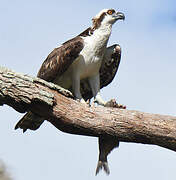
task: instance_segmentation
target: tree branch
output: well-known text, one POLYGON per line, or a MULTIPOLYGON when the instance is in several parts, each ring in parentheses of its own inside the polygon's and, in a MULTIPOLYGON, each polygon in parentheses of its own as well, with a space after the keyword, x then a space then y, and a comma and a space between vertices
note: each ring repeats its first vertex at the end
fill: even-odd
POLYGON ((52 83, 47 82, 38 78, 33 78, 29 76, 13 72, 10 70, 0 67, 0 105, 6 104, 12 107, 19 112, 23 113, 29 110, 39 115, 44 117, 58 129, 64 132, 81 135, 94 136, 107 135, 115 137, 119 139, 119 141, 130 142, 159 145, 159 146, 167 148, 176 152, 176 117, 172 116, 153 114, 136 111, 113 108, 101 107, 89 107, 74 100, 72 94, 68 91, 52 83))

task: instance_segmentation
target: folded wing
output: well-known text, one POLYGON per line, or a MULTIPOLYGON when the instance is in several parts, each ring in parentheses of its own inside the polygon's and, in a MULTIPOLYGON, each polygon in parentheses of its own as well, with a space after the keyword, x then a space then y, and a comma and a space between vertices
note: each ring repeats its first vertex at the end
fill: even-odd
POLYGON ((63 74, 73 62, 79 55, 79 54, 83 48, 84 45, 81 37, 78 36, 66 42, 60 47, 56 48, 51 52, 43 63, 37 75, 37 77, 38 77, 47 81, 53 82, 55 78, 63 74))
MULTIPOLYGON (((55 78, 61 75, 65 72, 68 68, 79 55, 80 51, 82 50, 84 45, 81 37, 78 36, 64 43, 62 46, 55 49, 51 52, 43 63, 38 73, 37 77, 38 77, 47 81, 52 82, 56 79, 55 78)), ((15 129, 22 128, 24 133, 27 129, 35 130, 38 129, 43 122, 44 122, 44 118, 37 115, 29 111, 22 117, 16 125, 15 128, 15 129)))

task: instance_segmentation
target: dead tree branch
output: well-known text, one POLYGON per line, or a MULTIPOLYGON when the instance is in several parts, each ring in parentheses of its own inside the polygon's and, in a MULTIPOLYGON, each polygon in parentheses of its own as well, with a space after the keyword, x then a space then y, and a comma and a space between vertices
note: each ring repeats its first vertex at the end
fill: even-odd
POLYGON ((136 111, 102 107, 88 107, 74 100, 70 92, 53 84, 37 78, 33 78, 29 76, 13 72, 10 70, 0 67, 0 105, 6 104, 12 107, 18 112, 23 113, 29 110, 39 115, 44 117, 58 129, 64 132, 74 134, 92 136, 109 135, 117 138, 121 141, 128 142, 132 142, 157 145, 176 151, 176 117, 172 116, 153 114, 136 111))

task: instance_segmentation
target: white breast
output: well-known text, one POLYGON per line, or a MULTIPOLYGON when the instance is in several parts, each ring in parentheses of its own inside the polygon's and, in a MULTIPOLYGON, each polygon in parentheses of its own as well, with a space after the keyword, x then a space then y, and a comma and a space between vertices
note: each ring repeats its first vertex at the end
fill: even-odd
POLYGON ((93 35, 92 36, 82 37, 84 40, 84 47, 80 54, 81 57, 79 61, 80 75, 81 79, 89 77, 94 75, 98 73, 101 65, 102 61, 107 45, 108 40, 111 32, 110 30, 106 29, 106 31, 98 30, 94 31, 93 35))
POLYGON ((106 48, 109 37, 111 33, 111 29, 106 29, 100 30, 99 29, 94 31, 93 35, 84 37, 82 37, 84 41, 84 47, 82 51, 80 53, 79 57, 77 58, 63 75, 57 79, 57 83, 66 88, 69 88, 71 85, 72 77, 78 74, 80 75, 80 79, 84 79, 95 75, 98 73, 101 66, 102 61, 106 48))

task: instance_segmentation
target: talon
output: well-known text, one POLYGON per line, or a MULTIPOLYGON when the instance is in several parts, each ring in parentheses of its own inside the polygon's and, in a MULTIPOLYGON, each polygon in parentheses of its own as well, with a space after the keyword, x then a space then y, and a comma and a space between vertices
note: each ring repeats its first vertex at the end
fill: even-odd
POLYGON ((89 98, 86 102, 86 104, 90 107, 91 107, 90 100, 89 98))
POLYGON ((90 103, 89 105, 90 101, 91 100, 87 101, 89 100, 85 101, 82 97, 82 99, 74 99, 77 101, 86 106, 90 107, 90 103))

